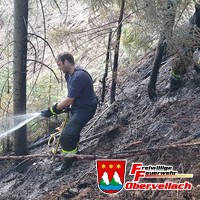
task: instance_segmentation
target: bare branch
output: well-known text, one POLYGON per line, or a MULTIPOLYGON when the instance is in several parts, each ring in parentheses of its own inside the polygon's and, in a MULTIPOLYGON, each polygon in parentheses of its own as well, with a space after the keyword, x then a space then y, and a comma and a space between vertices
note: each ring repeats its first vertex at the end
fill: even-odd
POLYGON ((31 59, 27 59, 27 61, 30 61, 38 63, 48 68, 54 75, 58 82, 59 84, 59 79, 54 71, 55 70, 53 70, 47 65, 40 61, 31 59))
POLYGON ((15 42, 13 41, 10 42, 4 47, 0 53, 0 57, 1 55, 6 48, 11 44, 15 42))
POLYGON ((51 46, 50 45, 47 40, 40 36, 34 33, 28 33, 28 35, 34 36, 39 38, 43 40, 47 45, 50 49, 54 58, 56 58, 53 52, 53 50, 51 46))
POLYGON ((4 63, 0 68, 1 69, 6 65, 11 64, 9 63, 13 63, 13 61, 9 61, 9 62, 4 63))
POLYGON ((62 12, 56 0, 54 0, 55 3, 60 13, 61 15, 62 13, 62 12))
POLYGON ((65 18, 64 23, 66 23, 68 15, 68 8, 69 10, 68 0, 66 0, 66 14, 65 18))
MULTIPOLYGON (((35 56, 35 60, 37 60, 37 52, 35 47, 33 43, 29 40, 27 40, 31 45, 33 47, 35 54, 34 54, 35 56)), ((36 61, 34 64, 33 73, 35 73, 36 65, 36 61)))
POLYGON ((102 156, 94 155, 85 155, 71 154, 67 155, 57 154, 55 155, 51 153, 36 154, 19 156, 0 156, 0 160, 20 160, 29 159, 48 158, 52 158, 50 157, 59 158, 75 158, 78 160, 87 160, 106 159, 120 159, 137 156, 146 154, 150 154, 155 151, 160 151, 165 150, 169 148, 190 148, 191 146, 200 145, 200 142, 197 142, 193 143, 182 144, 168 145, 163 147, 157 148, 138 149, 138 150, 127 151, 116 153, 113 155, 102 156))

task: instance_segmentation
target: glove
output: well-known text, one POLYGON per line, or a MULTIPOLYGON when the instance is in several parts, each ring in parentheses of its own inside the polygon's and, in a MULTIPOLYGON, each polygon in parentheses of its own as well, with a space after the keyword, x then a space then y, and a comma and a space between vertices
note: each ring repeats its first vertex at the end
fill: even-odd
POLYGON ((42 110, 41 111, 41 116, 49 118, 50 117, 53 115, 61 114, 62 112, 62 110, 57 109, 57 102, 55 105, 50 108, 42 110))

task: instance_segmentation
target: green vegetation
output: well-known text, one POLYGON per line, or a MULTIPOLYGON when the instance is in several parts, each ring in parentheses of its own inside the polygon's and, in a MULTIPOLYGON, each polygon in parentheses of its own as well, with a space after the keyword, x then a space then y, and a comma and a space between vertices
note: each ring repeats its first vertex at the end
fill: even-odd
POLYGON ((135 24, 128 24, 126 25, 125 25, 122 31, 122 36, 121 41, 127 55, 130 61, 134 62, 137 58, 138 56, 143 54, 151 47, 152 43, 152 41, 150 37, 143 27, 139 26, 138 26, 135 24))

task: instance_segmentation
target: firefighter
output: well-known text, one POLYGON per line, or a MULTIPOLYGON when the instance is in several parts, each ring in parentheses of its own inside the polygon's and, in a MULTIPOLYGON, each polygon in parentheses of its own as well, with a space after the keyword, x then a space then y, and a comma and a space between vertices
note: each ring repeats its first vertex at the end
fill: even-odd
POLYGON ((193 38, 192 39, 192 46, 188 47, 185 44, 180 51, 177 55, 179 55, 174 59, 170 80, 170 91, 175 91, 179 89, 182 84, 182 78, 186 71, 187 66, 191 65, 193 63, 194 68, 198 74, 199 72, 200 74, 200 68, 199 53, 200 47, 199 43, 200 37, 200 10, 200 0, 194 0, 195 4, 195 11, 193 15, 190 20, 190 24, 189 39, 193 38))
MULTIPOLYGON (((87 123, 94 115, 96 111, 97 105, 97 99, 94 90, 93 85, 93 81, 89 73, 81 67, 75 63, 74 58, 70 53, 64 52, 58 54, 56 58, 56 62, 60 70, 64 72, 65 78, 67 85, 68 92, 67 97, 63 99, 58 103, 57 103, 50 108, 41 111, 41 115, 48 118, 54 115, 61 114, 64 110, 70 106, 70 118, 68 122, 65 127, 64 127, 60 137, 60 142, 62 149, 62 154, 66 155, 71 154, 78 154, 78 143, 80 139, 80 133, 83 128, 87 123)), ((75 160, 74 158, 65 159, 61 166, 54 170, 56 174, 62 174, 65 170, 70 168, 72 164, 75 160)))

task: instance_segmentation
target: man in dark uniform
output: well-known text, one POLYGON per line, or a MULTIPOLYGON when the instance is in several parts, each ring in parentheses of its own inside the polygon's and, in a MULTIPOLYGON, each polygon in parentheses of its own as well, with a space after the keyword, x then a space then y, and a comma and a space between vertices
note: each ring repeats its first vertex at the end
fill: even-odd
MULTIPOLYGON (((70 118, 68 122, 61 133, 60 142, 62 149, 62 153, 66 155, 69 154, 78 154, 78 143, 80 139, 80 133, 82 129, 87 123, 94 115, 96 111, 97 105, 97 100, 94 92, 93 83, 92 79, 89 73, 78 65, 76 65, 73 56, 70 54, 65 52, 57 55, 56 60, 59 69, 64 72, 67 84, 68 92, 67 97, 62 100, 58 103, 57 103, 52 107, 41 111, 41 115, 45 117, 50 117, 50 116, 62 113, 63 110, 70 106, 70 118)), ((65 160, 63 164, 58 168, 54 171, 58 174, 63 173, 66 169, 70 168, 75 159, 71 158, 65 160)))

